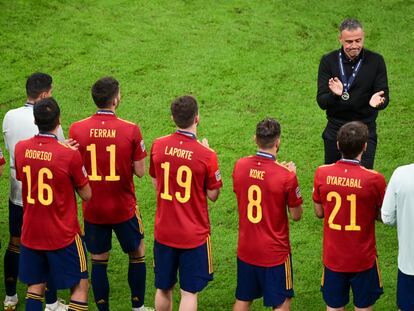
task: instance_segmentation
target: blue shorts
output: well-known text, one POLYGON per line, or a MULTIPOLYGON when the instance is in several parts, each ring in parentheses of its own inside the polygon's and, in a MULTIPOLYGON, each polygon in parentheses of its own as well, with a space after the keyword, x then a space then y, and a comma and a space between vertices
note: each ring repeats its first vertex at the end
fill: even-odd
POLYGON ((110 251, 112 247, 112 230, 114 231, 124 253, 129 253, 137 250, 144 236, 142 222, 138 211, 132 218, 124 222, 117 224, 94 224, 84 221, 85 239, 86 246, 89 252, 93 254, 101 254, 110 251))
POLYGON ((321 290, 325 302, 329 307, 336 308, 342 307, 348 304, 349 300, 349 291, 352 287, 354 305, 359 308, 366 308, 374 304, 383 293, 383 289, 380 272, 377 258, 370 269, 360 272, 336 272, 324 267, 321 285, 321 290))
POLYGON ((397 292, 397 303, 398 307, 401 311, 405 311, 414 310, 414 276, 405 274, 399 270, 398 269, 397 292))
POLYGON ((22 282, 29 285, 36 284, 46 283, 50 278, 57 289, 64 289, 71 288, 78 284, 80 280, 88 278, 87 265, 87 261, 85 249, 83 242, 79 235, 76 235, 75 240, 68 246, 61 249, 51 251, 37 250, 31 249, 21 245, 21 252, 19 260, 19 277, 22 282))
POLYGON ((10 236, 16 237, 20 237, 21 236, 21 232, 23 220, 23 207, 15 204, 9 199, 9 230, 10 236))
POLYGON ((284 303, 286 299, 294 296, 293 283, 293 273, 291 256, 289 255, 286 260, 285 263, 271 267, 262 267, 249 264, 237 258, 237 278, 236 299, 243 301, 252 301, 263 296, 263 305, 267 307, 276 307, 284 303))
POLYGON ((179 271, 180 281, 180 289, 193 293, 201 292, 213 278, 213 269, 211 253, 211 246, 210 237, 208 237, 206 243, 205 243, 198 247, 190 249, 182 249, 170 247, 160 243, 154 240, 154 261, 155 283, 155 288, 166 290, 170 289, 177 283, 177 271, 179 271))

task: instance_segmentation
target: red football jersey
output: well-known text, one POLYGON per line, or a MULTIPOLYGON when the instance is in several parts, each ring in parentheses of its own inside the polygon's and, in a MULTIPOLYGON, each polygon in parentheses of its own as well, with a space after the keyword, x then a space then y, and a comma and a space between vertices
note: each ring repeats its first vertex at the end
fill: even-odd
POLYGON ((0 150, 0 165, 2 165, 6 163, 4 156, 1 149, 0 150))
POLYGON ((100 110, 95 115, 72 124, 69 131, 69 136, 77 141, 89 178, 92 191, 92 198, 88 201, 83 203, 83 216, 88 222, 96 224, 114 224, 123 222, 133 217, 136 210, 136 199, 133 178, 133 162, 141 160, 146 157, 145 145, 139 127, 135 124, 118 118, 114 113, 104 110, 100 110))
POLYGON ((313 198, 314 202, 322 204, 324 212, 324 225, 323 258, 325 266, 334 271, 341 272, 359 272, 371 268, 376 258, 375 221, 381 207, 386 187, 385 179, 380 173, 361 167, 357 161, 341 160, 335 164, 320 166, 315 172, 313 198))
POLYGON ((256 156, 252 156, 240 159, 236 162, 233 173, 233 189, 237 198, 239 214, 239 233, 237 254, 239 259, 252 265, 269 267, 282 264, 290 253, 289 230, 289 224, 287 212, 287 207, 299 207, 303 202, 295 173, 275 161, 273 156, 267 153, 258 152, 256 156))
POLYGON ((54 135, 40 134, 27 140, 20 141, 15 148, 15 158, 16 178, 22 182, 22 195, 24 212, 21 239, 22 244, 28 248, 40 250, 56 250, 67 246, 72 243, 75 237, 80 231, 77 215, 77 206, 74 188, 83 188, 88 182, 81 156, 78 151, 59 142, 54 135))
POLYGON ((155 224, 155 239, 160 243, 177 248, 194 248, 205 243, 210 231, 206 191, 221 188, 222 184, 216 153, 196 140, 196 136, 188 132, 180 131, 171 135, 156 139, 152 146, 149 171, 151 176, 157 180, 157 204, 155 224))

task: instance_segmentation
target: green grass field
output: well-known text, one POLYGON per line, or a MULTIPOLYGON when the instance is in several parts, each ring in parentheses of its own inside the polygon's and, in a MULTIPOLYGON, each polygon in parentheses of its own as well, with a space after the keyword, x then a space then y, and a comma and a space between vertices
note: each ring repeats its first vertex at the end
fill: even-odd
MULTIPOLYGON (((2 120, 7 110, 21 106, 25 100, 25 80, 34 70, 50 73, 54 79, 54 96, 61 106, 63 127, 66 134, 71 123, 88 116, 95 111, 90 95, 90 86, 103 75, 113 75, 121 82, 122 102, 117 115, 140 124, 148 149, 155 137, 166 135, 174 130, 169 113, 169 104, 176 96, 191 93, 199 99, 201 118, 199 137, 208 137, 211 146, 218 153, 224 184, 220 199, 210 209, 212 231, 215 279, 199 296, 199 310, 230 310, 233 303, 236 280, 237 208, 232 190, 231 173, 236 159, 256 152, 252 138, 256 123, 266 116, 273 116, 282 123, 282 143, 279 160, 293 160, 298 166, 298 176, 305 202, 302 222, 290 223, 296 296, 292 304, 292 310, 325 310, 320 291, 322 222, 314 217, 311 196, 314 169, 323 162, 323 146, 321 134, 325 124, 325 115, 316 104, 316 79, 320 56, 338 47, 337 27, 342 19, 350 16, 360 18, 366 29, 366 47, 382 54, 387 64, 391 101, 389 107, 380 113, 377 124, 379 140, 375 166, 388 179, 397 166, 413 162, 414 47, 413 42, 414 2, 397 0, 336 2, 330 1, 128 1, 0 0, 0 116, 2 120)), ((377 223, 377 241, 385 292, 374 310, 396 310, 395 301, 397 258, 396 230, 377 223)), ((147 174, 142 180, 136 180, 137 196, 146 228, 147 264, 148 268, 146 305, 153 306, 154 286, 152 264, 153 224, 156 197, 147 174)), ((112 310, 131 310, 126 276, 128 261, 115 242, 109 268, 112 310)), ((1 263, 8 240, 7 218, 8 166, 0 182, 0 211, 1 263)), ((21 283, 18 288, 19 297, 23 301, 25 288, 21 283)), ((253 310, 263 310, 262 301, 253 304, 253 310)), ((0 282, 0 300, 4 294, 4 284, 0 282)), ((96 310, 91 294, 90 310, 96 310)), ((68 292, 62 291, 60 295, 68 299, 68 292)), ((0 279, 4 271, 0 264, 0 279)), ((176 295, 174 310, 178 307, 176 295)))

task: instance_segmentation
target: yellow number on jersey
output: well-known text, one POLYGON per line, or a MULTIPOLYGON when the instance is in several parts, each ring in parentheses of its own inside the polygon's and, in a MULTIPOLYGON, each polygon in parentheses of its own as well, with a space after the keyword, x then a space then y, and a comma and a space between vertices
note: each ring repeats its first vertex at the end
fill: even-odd
MULTIPOLYGON (((333 222, 341 207, 342 201, 341 195, 334 191, 330 191, 327 196, 327 201, 330 202, 335 198, 335 205, 333 210, 329 217, 328 222, 330 228, 334 230, 342 230, 342 226, 333 222)), ((345 226, 345 231, 360 231, 361 227, 358 225, 356 225, 356 194, 351 194, 346 196, 346 200, 350 202, 350 224, 345 226)))
MULTIPOLYGON (((50 180, 53 179, 53 175, 51 171, 47 168, 41 168, 38 173, 38 199, 41 204, 47 206, 53 203, 53 191, 50 185, 44 182, 46 178, 50 180)), ((23 172, 25 173, 28 187, 27 192, 27 203, 31 204, 35 204, 35 200, 31 196, 32 185, 31 170, 31 166, 27 165, 23 167, 23 172)))
MULTIPOLYGON (((109 176, 105 176, 105 180, 108 181, 118 181, 120 180, 120 176, 116 174, 116 147, 115 143, 110 145, 106 147, 106 151, 110 152, 109 153, 110 159, 110 174, 109 176)), ((102 180, 102 176, 98 175, 97 168, 96 144, 91 144, 86 147, 87 148, 85 149, 91 153, 91 174, 88 176, 90 181, 100 181, 102 180)))
MULTIPOLYGON (((188 166, 183 165, 178 168, 176 180, 178 185, 185 189, 183 197, 178 190, 175 194, 176 199, 181 203, 185 203, 189 201, 191 193, 191 189, 192 171, 188 166)), ((161 163, 161 167, 164 171, 164 191, 160 195, 161 199, 172 201, 172 196, 169 192, 169 182, 170 166, 170 162, 161 163)))
POLYGON ((256 185, 251 185, 248 190, 248 199, 249 203, 247 209, 247 216, 250 222, 251 222, 255 224, 260 222, 262 218, 262 208, 261 203, 262 199, 262 195, 260 187, 256 185), (253 212, 255 206, 256 208, 256 216, 253 215, 253 212))

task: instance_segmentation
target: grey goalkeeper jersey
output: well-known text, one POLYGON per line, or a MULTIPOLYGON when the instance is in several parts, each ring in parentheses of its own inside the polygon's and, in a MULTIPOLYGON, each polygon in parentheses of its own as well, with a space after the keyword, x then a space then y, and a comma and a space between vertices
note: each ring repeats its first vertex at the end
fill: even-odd
MULTIPOLYGON (((22 189, 21 182, 16 179, 15 163, 14 154, 16 144, 21 140, 24 140, 32 137, 39 132, 37 127, 34 122, 33 109, 33 105, 27 103, 22 107, 10 110, 5 115, 3 122, 3 130, 5 146, 9 153, 10 157, 10 191, 9 198, 14 204, 22 206, 22 189)), ((64 140, 64 135, 61 127, 59 127, 58 134, 58 139, 62 141, 64 140)))

